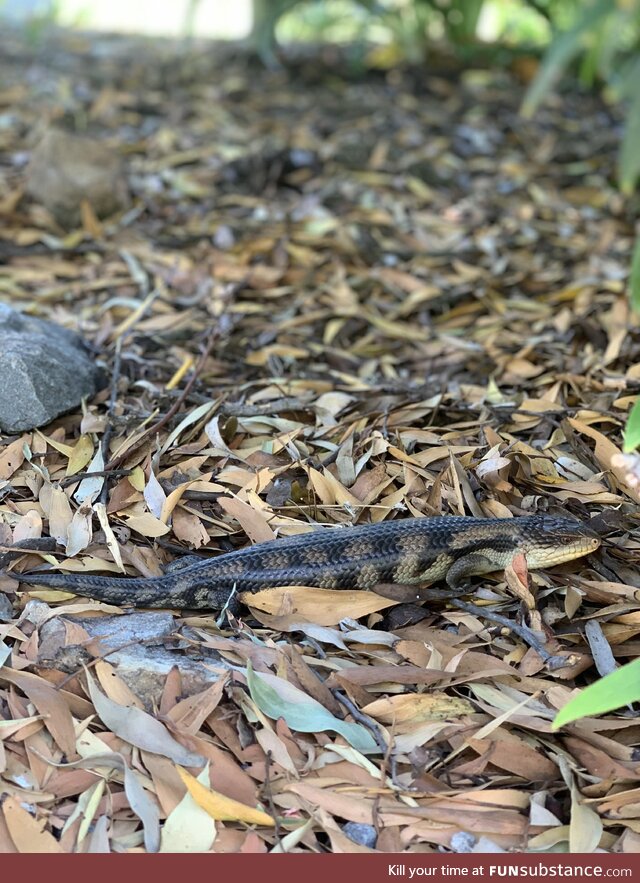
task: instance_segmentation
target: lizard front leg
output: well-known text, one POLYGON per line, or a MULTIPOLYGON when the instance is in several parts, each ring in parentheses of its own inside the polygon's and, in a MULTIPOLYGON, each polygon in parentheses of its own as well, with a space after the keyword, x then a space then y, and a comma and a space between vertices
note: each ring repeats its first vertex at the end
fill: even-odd
POLYGON ((498 569, 495 563, 491 561, 488 557, 479 552, 475 552, 463 556, 452 563, 447 572, 445 579, 450 588, 455 589, 459 588, 462 580, 467 577, 491 572, 498 569))

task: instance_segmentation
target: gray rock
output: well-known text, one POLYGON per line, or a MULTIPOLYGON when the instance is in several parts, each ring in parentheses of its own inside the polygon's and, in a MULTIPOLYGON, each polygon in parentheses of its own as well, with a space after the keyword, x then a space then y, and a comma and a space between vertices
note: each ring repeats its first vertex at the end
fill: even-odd
POLYGON ((342 829, 344 834, 351 840, 359 845, 374 849, 376 847, 377 835, 375 828, 370 825, 350 821, 345 824, 342 829))
POLYGON ((22 314, 0 302, 0 430, 6 433, 17 433, 45 425, 60 415, 78 406, 83 396, 93 396, 104 383, 102 374, 83 339, 73 332, 49 322, 22 314))
POLYGON ((475 836, 467 832, 461 831, 452 835, 450 843, 451 848, 454 852, 464 854, 472 852, 477 841, 475 836))
MULTIPOLYGON (((117 668, 118 675, 150 710, 160 702, 167 675, 175 667, 180 671, 183 697, 203 691, 215 682, 232 667, 213 651, 204 651, 201 659, 188 655, 175 634, 176 628, 173 615, 162 612, 133 612, 119 616, 85 617, 67 614, 64 619, 79 625, 93 638, 99 638, 101 655, 109 653, 105 660, 117 668)), ((90 661, 90 653, 80 645, 66 644, 66 634, 63 618, 57 617, 46 622, 41 628, 37 664, 43 668, 53 668, 66 673, 77 672, 90 661)))
POLYGON ((26 188, 28 194, 47 209, 61 225, 70 230, 80 225, 81 218, 81 202, 86 199, 97 217, 106 217, 126 207, 129 201, 129 192, 120 157, 114 151, 97 141, 53 129, 48 131, 33 151, 27 171, 26 188))
POLYGON ((0 592, 0 622, 10 622, 13 617, 13 608, 11 603, 6 595, 0 592))

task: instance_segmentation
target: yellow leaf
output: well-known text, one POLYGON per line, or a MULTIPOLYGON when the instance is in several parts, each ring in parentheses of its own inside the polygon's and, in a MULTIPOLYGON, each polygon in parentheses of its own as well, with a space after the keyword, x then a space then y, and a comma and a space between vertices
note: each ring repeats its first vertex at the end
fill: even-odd
POLYGON ((165 389, 174 389, 180 382, 186 373, 194 365, 194 360, 192 356, 188 354, 183 360, 181 365, 171 378, 166 385, 165 389))
POLYGON ((288 346, 278 344, 274 344, 252 352, 245 357, 245 362, 250 365, 255 366, 265 365, 272 356, 277 356, 290 359, 305 359, 309 355, 307 351, 298 347, 288 346))
POLYGON ((103 233, 102 226, 99 221, 91 204, 88 199, 82 199, 80 205, 80 211, 83 230, 93 238, 98 239, 102 238, 103 233))
POLYGON ((177 766, 177 771, 194 801, 214 819, 224 821, 242 821, 248 824, 258 824, 270 826, 275 826, 274 820, 263 811, 253 808, 203 786, 198 780, 181 767, 177 766))
POLYGON ((325 469, 324 473, 321 473, 309 466, 309 477, 314 488, 323 503, 330 505, 338 504, 341 505, 347 504, 352 507, 357 508, 362 506, 362 502, 354 496, 334 477, 332 473, 325 469))
POLYGON ((142 493, 144 490, 146 482, 144 472, 139 465, 132 470, 131 474, 127 477, 129 482, 138 492, 142 493))
POLYGON ((136 532, 144 536, 153 538, 161 536, 169 532, 170 528, 161 521, 148 513, 137 516, 132 516, 126 520, 127 527, 136 532))
POLYGON ((167 524, 175 508, 180 501, 185 492, 193 485, 196 480, 190 480, 181 484, 171 492, 164 502, 160 516, 160 520, 163 524, 167 524))
POLYGON ((80 437, 74 446, 69 457, 66 473, 67 477, 73 475, 83 470, 86 465, 91 461, 94 453, 94 446, 90 436, 85 434, 80 437))
POLYGON ((237 520, 247 535, 254 543, 258 543, 275 539, 275 535, 266 518, 262 513, 236 498, 224 496, 218 500, 220 507, 228 514, 237 520))
POLYGON ((38 430, 35 431, 47 442, 48 446, 49 445, 62 454, 68 458, 70 458, 73 452, 73 447, 62 443, 55 440, 50 437, 45 435, 38 430))

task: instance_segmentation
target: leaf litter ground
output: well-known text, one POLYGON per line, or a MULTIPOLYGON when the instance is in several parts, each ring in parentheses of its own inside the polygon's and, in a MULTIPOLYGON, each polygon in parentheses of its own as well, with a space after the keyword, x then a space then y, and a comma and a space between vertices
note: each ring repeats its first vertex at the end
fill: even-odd
POLYGON ((439 600, 427 605, 424 618, 383 594, 286 588, 254 596, 243 618, 175 611, 131 614, 56 591, 16 592, 16 579, 2 576, 0 700, 0 847, 3 851, 426 852, 447 850, 638 851, 640 846, 639 724, 628 708, 551 732, 555 711, 601 671, 638 655, 640 625, 639 492, 619 459, 624 421, 640 387, 639 332, 624 292, 634 227, 613 183, 619 122, 593 98, 572 94, 551 100, 533 122, 517 117, 523 87, 508 72, 374 72, 359 78, 305 59, 289 71, 264 72, 230 49, 197 45, 186 56, 161 43, 61 37, 35 50, 11 40, 2 66, 0 297, 15 306, 81 331, 93 344, 111 382, 93 401, 36 432, 0 439, 0 542, 37 550, 10 562, 16 572, 42 564, 151 576, 185 553, 204 555, 325 526, 443 513, 501 518, 533 512, 568 513, 594 525, 607 540, 599 555, 540 575, 518 569, 478 581, 474 602, 535 629, 569 665, 553 672, 515 634, 439 600), (125 213, 101 223, 85 205, 82 229, 64 232, 37 202, 24 199, 25 159, 50 123, 78 130, 109 144, 126 160, 132 201, 125 213))

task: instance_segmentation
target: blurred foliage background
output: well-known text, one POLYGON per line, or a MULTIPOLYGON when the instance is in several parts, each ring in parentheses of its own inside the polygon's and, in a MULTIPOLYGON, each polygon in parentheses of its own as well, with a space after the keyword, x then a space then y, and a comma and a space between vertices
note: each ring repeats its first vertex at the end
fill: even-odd
MULTIPOLYGON (((560 88, 564 79, 570 86, 601 90, 606 100, 624 104, 626 121, 619 154, 618 184, 627 197, 634 195, 640 172, 640 0, 255 0, 251 41, 265 64, 277 64, 280 47, 294 41, 344 42, 354 47, 354 64, 389 68, 403 63, 428 64, 430 56, 447 51, 463 65, 510 66, 528 85, 521 112, 530 118, 554 88, 560 88)), ((640 310, 640 238, 636 244, 630 275, 630 295, 635 308, 640 310)))
POLYGON ((430 54, 447 50, 463 64, 513 65, 530 84, 523 106, 523 113, 530 116, 563 76, 570 76, 585 88, 601 88, 608 100, 628 102, 627 123, 620 154, 619 182, 623 191, 630 195, 640 174, 640 0, 465 0, 255 0, 252 39, 256 49, 267 65, 277 62, 279 47, 291 42, 341 42, 356 47, 355 58, 364 66, 392 67, 404 63, 428 63, 430 54))
POLYGON ((0 17, 22 24, 36 36, 50 24, 88 28, 170 34, 185 37, 247 38, 265 65, 274 66, 283 63, 288 46, 331 44, 347 47, 353 69, 390 68, 403 64, 428 65, 431 58, 447 53, 461 65, 509 66, 530 85, 521 110, 530 117, 563 78, 572 85, 601 90, 607 100, 626 103, 626 124, 619 157, 618 182, 624 194, 631 195, 640 175, 640 5, 640 0, 175 0, 127 2, 123 0, 0 0, 0 17))
MULTIPOLYGON (((133 4, 124 0, 0 0, 0 17, 28 28, 36 41, 46 27, 54 25, 167 34, 189 40, 195 37, 244 38, 266 66, 285 65, 292 46, 298 51, 322 46, 339 46, 355 74, 372 68, 389 69, 402 65, 422 66, 424 70, 446 57, 459 66, 508 67, 528 85, 521 112, 530 118, 556 88, 598 89, 607 101, 623 103, 625 118, 618 163, 617 184, 630 200, 630 210, 635 213, 636 186, 640 175, 640 25, 640 0, 161 0, 140 0, 133 4)), ((636 247, 630 271, 630 291, 634 306, 640 310, 640 243, 636 247)))

